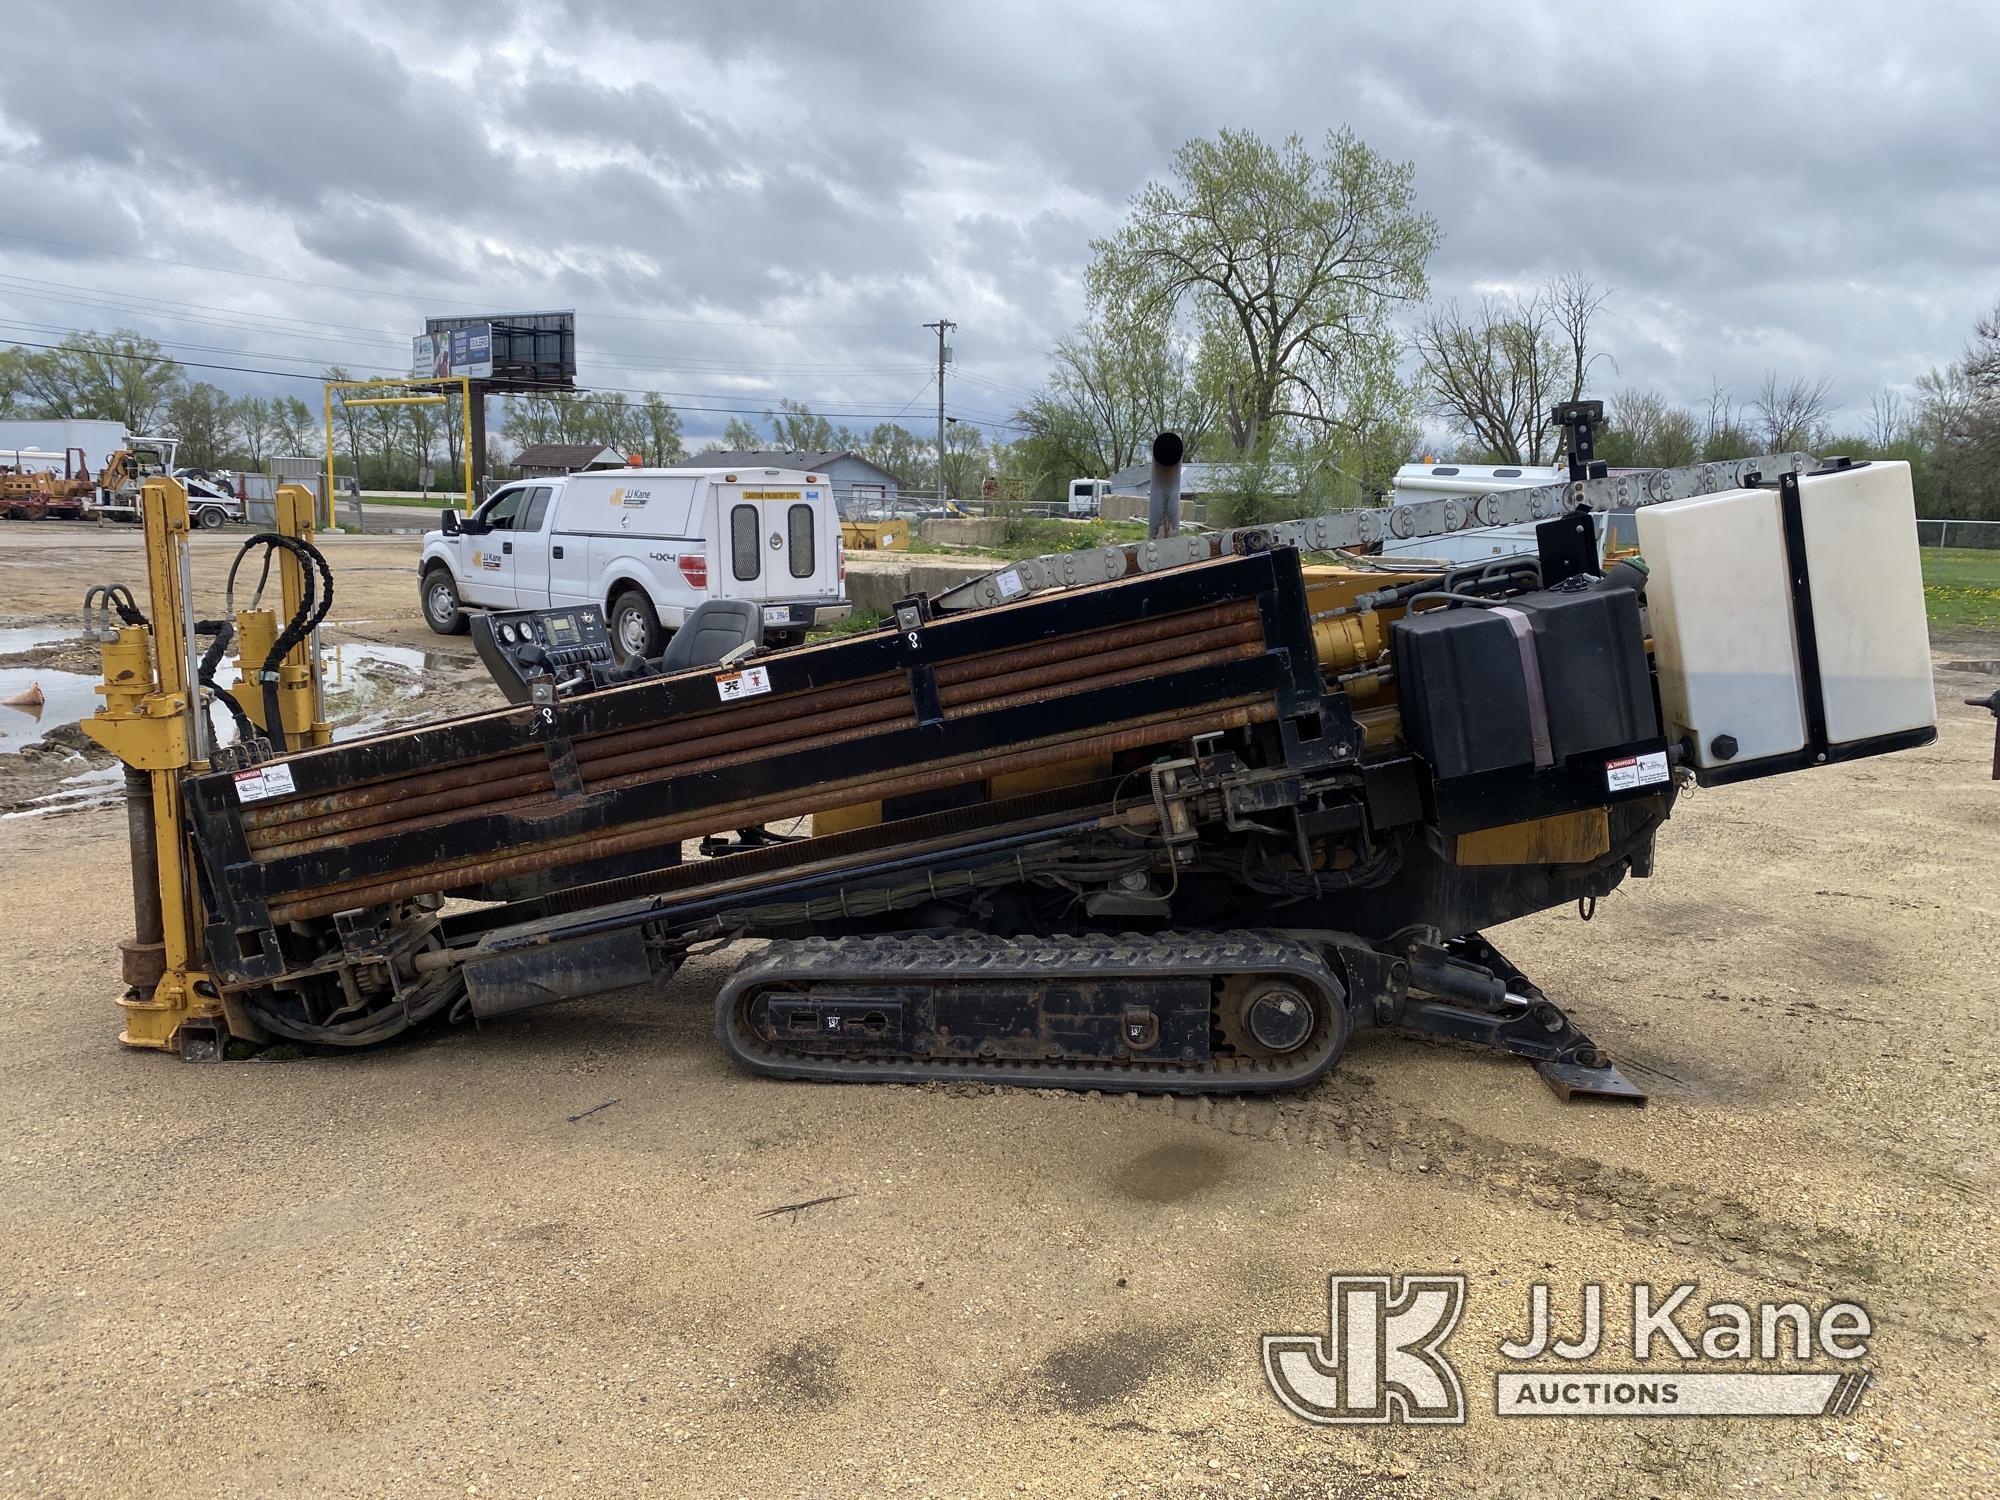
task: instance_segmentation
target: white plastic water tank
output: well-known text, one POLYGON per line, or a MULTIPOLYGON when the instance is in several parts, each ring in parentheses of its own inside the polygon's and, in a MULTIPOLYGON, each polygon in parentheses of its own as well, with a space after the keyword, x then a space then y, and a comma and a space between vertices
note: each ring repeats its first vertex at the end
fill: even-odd
POLYGON ((1837 745, 1935 724, 1935 697, 1912 483, 1906 462, 1875 462, 1853 469, 1801 478, 1801 506, 1828 737, 1837 745))
MULTIPOLYGON (((1800 752, 1807 744, 1806 708, 1778 491, 1745 489, 1645 507, 1638 512, 1639 540, 1651 574, 1646 600, 1668 737, 1692 742, 1698 767, 1712 768, 1800 752)), ((1884 462, 1801 479, 1801 517, 1828 743, 1835 747, 1934 724, 1934 701, 1909 466, 1884 462)))
POLYGON ((1649 570, 1646 602, 1667 738, 1692 742, 1699 767, 1796 752, 1805 745, 1805 719, 1777 492, 1741 489, 1641 508, 1638 514, 1639 544, 1649 570), (1723 757, 1713 748, 1725 734, 1737 743, 1735 755, 1723 757))

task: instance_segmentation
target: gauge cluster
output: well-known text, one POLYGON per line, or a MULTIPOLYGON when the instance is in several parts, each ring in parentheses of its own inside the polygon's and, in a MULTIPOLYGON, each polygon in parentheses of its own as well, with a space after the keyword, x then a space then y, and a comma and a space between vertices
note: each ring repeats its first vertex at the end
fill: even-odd
POLYGON ((595 666, 609 668, 615 659, 601 611, 594 604, 545 610, 479 615, 473 621, 474 642, 482 659, 511 703, 530 702, 532 680, 551 677, 559 687, 595 666))

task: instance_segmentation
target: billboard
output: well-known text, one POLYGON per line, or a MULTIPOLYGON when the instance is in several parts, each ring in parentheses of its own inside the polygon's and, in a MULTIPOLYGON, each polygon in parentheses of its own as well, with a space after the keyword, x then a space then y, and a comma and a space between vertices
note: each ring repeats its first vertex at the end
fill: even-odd
POLYGON ((494 372, 491 331, 488 325, 481 323, 418 335, 413 341, 412 375, 418 377, 467 377, 475 379, 490 379, 494 372))
POLYGON ((575 317, 573 310, 460 317, 426 318, 426 334, 416 340, 416 371, 435 375, 466 376, 489 381, 495 391, 573 388, 576 374, 575 317))

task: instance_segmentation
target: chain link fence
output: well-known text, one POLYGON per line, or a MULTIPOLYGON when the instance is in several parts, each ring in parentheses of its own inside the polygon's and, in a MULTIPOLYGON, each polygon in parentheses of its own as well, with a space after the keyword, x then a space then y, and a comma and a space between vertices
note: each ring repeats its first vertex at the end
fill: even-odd
POLYGON ((1949 548, 1979 549, 2000 552, 2000 521, 1989 520, 1941 519, 1918 518, 1917 524, 1920 546, 1941 551, 1949 548))

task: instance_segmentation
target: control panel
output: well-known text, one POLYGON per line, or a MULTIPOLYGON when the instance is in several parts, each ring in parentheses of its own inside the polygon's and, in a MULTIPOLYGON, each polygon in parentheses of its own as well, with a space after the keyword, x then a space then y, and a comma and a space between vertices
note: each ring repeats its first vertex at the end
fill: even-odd
POLYGON ((471 626, 475 649, 511 704, 534 701, 534 685, 542 681, 558 693, 573 685, 586 686, 592 681, 592 668, 609 669, 614 661, 613 650, 600 609, 594 604, 553 609, 473 615, 471 626))

